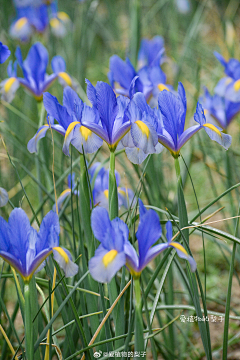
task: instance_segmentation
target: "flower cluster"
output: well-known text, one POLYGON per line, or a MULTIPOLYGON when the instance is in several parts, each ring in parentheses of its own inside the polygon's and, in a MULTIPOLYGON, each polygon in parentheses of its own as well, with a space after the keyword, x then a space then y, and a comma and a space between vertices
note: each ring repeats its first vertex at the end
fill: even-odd
POLYGON ((55 36, 62 37, 66 34, 67 28, 71 22, 69 17, 66 13, 62 11, 58 12, 56 0, 51 1, 37 0, 26 0, 24 1, 14 0, 14 3, 16 11, 16 17, 10 27, 10 35, 14 38, 16 38, 22 41, 28 41, 32 35, 32 34, 36 32, 41 34, 45 32, 49 26, 52 32, 55 36))
POLYGON ((236 59, 232 58, 227 62, 219 53, 215 52, 216 57, 224 67, 224 69, 226 76, 220 79, 214 90, 214 94, 212 96, 209 92, 207 88, 204 88, 204 95, 200 99, 207 117, 213 117, 220 126, 225 130, 226 130, 229 124, 240 111, 240 62, 236 59))
POLYGON ((164 43, 163 38, 159 36, 155 36, 152 40, 143 39, 140 48, 138 56, 138 71, 135 70, 130 60, 127 58, 125 62, 115 54, 110 59, 110 71, 108 75, 109 79, 111 85, 117 93, 130 97, 136 92, 142 92, 148 101, 152 96, 156 98, 159 92, 164 89, 171 89, 172 86, 166 85, 166 76, 160 66, 160 65, 164 60, 164 43))
POLYGON ((191 257, 180 243, 172 241, 172 226, 169 220, 166 226, 167 232, 167 243, 162 243, 151 247, 162 236, 162 231, 158 215, 153 209, 147 210, 139 198, 140 212, 140 220, 138 230, 136 234, 138 245, 138 254, 129 240, 129 231, 128 227, 121 219, 117 218, 110 221, 108 213, 106 209, 98 207, 93 210, 91 219, 92 227, 94 235, 101 243, 97 249, 94 256, 89 263, 89 269, 91 274, 94 279, 100 282, 109 282, 120 268, 125 265, 134 278, 139 278, 144 268, 160 253, 164 250, 170 247, 175 248, 179 257, 188 260, 192 271, 196 271, 196 265, 195 260, 191 257))
MULTIPOLYGON (((102 166, 100 162, 96 162, 90 167, 89 172, 90 181, 92 186, 93 204, 95 206, 97 205, 108 209, 109 185, 109 171, 102 166)), ((132 190, 124 187, 120 187, 120 176, 119 172, 115 171, 116 182, 118 189, 118 202, 119 208, 122 206, 129 209, 129 206, 134 205, 134 194, 132 190)), ((72 189, 74 194, 79 196, 79 191, 76 190, 75 173, 68 175, 68 187, 62 192, 57 200, 58 209, 60 209, 64 201, 67 197, 71 195, 72 189)), ((53 207, 54 212, 56 209, 56 203, 53 207)))

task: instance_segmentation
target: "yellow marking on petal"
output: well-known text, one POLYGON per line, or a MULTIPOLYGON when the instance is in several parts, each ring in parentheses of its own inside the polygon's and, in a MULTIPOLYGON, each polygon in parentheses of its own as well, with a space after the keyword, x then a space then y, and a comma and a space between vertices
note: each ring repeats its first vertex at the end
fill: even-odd
POLYGON ((134 123, 136 123, 142 132, 142 133, 146 135, 148 139, 150 132, 148 126, 140 120, 138 120, 134 123))
POLYGON ((39 102, 41 102, 43 99, 43 95, 38 96, 34 95, 35 100, 39 102))
POLYGON ((5 83, 4 86, 4 90, 6 93, 9 92, 12 86, 15 82, 17 79, 14 77, 9 78, 5 83))
POLYGON ((61 20, 65 22, 70 20, 70 17, 64 12, 62 11, 57 13, 57 17, 61 20))
POLYGON ((184 253, 187 257, 188 255, 188 254, 185 249, 181 244, 175 242, 171 242, 170 245, 184 253))
POLYGON ((111 264, 113 260, 114 260, 118 253, 117 250, 113 250, 115 249, 111 250, 106 254, 104 255, 103 259, 103 263, 106 268, 109 264, 111 264))
POLYGON ((28 21, 26 17, 24 17, 20 18, 20 19, 16 21, 15 26, 16 30, 19 31, 28 23, 28 21))
POLYGON ((165 90, 169 91, 169 89, 167 88, 168 87, 161 83, 159 84, 158 85, 158 89, 161 91, 165 90))
POLYGON ((59 75, 58 76, 62 78, 67 84, 67 85, 71 86, 72 85, 72 81, 70 76, 65 72, 61 72, 57 74, 59 75))
POLYGON ((109 192, 106 188, 106 190, 104 190, 104 194, 108 200, 109 192))
MULTIPOLYGON (((35 139, 35 143, 36 142, 39 136, 45 129, 43 127, 38 133, 35 139)), ((45 124, 44 127, 49 127, 49 125, 47 124, 45 124)))
POLYGON ((77 124, 80 124, 80 122, 76 121, 71 123, 69 124, 71 125, 69 125, 65 134, 65 141, 69 135, 74 128, 77 124))
POLYGON ((123 190, 119 188, 118 189, 118 193, 119 193, 124 196, 126 196, 126 192, 123 190))
POLYGON ((209 111, 206 109, 204 109, 204 115, 208 114, 209 111))
POLYGON ((236 81, 235 81, 234 85, 234 89, 236 92, 240 90, 240 79, 236 81))
POLYGON ((92 135, 92 131, 85 127, 86 126, 81 126, 80 129, 81 134, 84 138, 86 142, 88 138, 88 137, 92 135))
POLYGON ((221 137, 222 137, 222 135, 220 131, 212 124, 208 123, 204 124, 203 125, 203 126, 208 128, 215 132, 216 133, 221 137))
POLYGON ((71 189, 66 189, 60 194, 59 199, 62 195, 63 197, 66 193, 70 193, 71 191, 71 189))
POLYGON ((68 263, 69 261, 69 259, 65 251, 60 247, 54 247, 53 250, 56 250, 60 255, 61 256, 63 257, 65 262, 68 263))
POLYGON ((60 26, 60 22, 57 18, 54 18, 50 19, 50 25, 54 28, 56 28, 60 26))

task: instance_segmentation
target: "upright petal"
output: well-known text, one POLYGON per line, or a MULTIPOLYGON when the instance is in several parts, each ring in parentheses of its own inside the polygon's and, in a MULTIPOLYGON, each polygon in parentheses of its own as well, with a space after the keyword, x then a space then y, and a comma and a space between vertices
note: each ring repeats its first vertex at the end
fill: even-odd
POLYGON ((107 229, 110 227, 111 223, 109 217, 108 212, 106 209, 99 207, 97 207, 93 209, 91 217, 91 224, 94 235, 100 242, 104 241, 104 239, 107 229))
POLYGON ((6 45, 4 45, 1 41, 0 44, 0 64, 4 63, 8 58, 10 56, 11 52, 6 45))

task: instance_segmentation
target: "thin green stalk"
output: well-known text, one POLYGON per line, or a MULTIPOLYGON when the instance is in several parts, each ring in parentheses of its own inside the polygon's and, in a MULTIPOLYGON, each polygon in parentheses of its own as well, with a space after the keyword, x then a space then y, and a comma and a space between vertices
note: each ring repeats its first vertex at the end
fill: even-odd
MULTIPOLYGON (((182 228, 188 226, 188 221, 186 205, 184 196, 183 192, 182 179, 181 180, 180 166, 178 158, 175 158, 175 167, 177 179, 177 185, 178 205, 178 210, 179 222, 180 228, 182 228)), ((189 231, 190 230, 186 229, 182 231, 186 240, 189 244, 189 231)))
POLYGON ((118 216, 118 196, 116 180, 115 173, 115 153, 111 151, 110 154, 110 159, 109 178, 109 190, 108 194, 109 200, 109 214, 110 220, 112 220, 118 216))
MULTIPOLYGON (((229 276, 228 287, 226 302, 225 315, 224 329, 223 346, 223 353, 222 358, 223 360, 227 359, 228 339, 229 319, 230 307, 231 301, 231 297, 232 281, 234 269, 234 263, 236 250, 237 244, 235 241, 233 244, 232 254, 231 259, 229 276)), ((238 231, 239 222, 239 218, 237 218, 235 230, 235 237, 237 237, 238 231)), ((240 205, 239 203, 238 216, 240 213, 240 205)))
POLYGON ((140 280, 135 278, 134 282, 135 294, 135 346, 134 350, 139 353, 144 352, 144 347, 143 328, 142 309, 141 295, 140 280))
POLYGON ((32 325, 31 312, 31 297, 29 284, 25 284, 24 288, 25 306, 25 324, 24 322, 25 328, 25 343, 27 358, 27 360, 34 360, 34 356, 33 337, 32 325))

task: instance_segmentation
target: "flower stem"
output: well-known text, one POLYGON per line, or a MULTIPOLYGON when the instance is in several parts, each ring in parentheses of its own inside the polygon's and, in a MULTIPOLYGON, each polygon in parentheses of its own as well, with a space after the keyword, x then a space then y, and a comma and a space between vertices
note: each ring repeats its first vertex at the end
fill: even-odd
POLYGON ((31 304, 30 293, 30 289, 29 284, 25 284, 24 288, 25 306, 25 343, 27 358, 27 360, 33 360, 34 351, 33 340, 33 331, 31 315, 31 307, 30 302, 31 304))
POLYGON ((116 179, 115 174, 115 154, 114 152, 110 152, 110 160, 109 179, 109 190, 108 194, 109 200, 109 214, 110 220, 112 220, 118 216, 118 196, 116 179))
POLYGON ((134 282, 135 296, 135 348, 135 352, 139 353, 144 351, 144 347, 143 330, 142 310, 141 295, 140 280, 135 278, 134 282))
MULTIPOLYGON (((175 167, 177 179, 177 186, 178 206, 178 210, 179 224, 180 228, 182 228, 188 226, 188 219, 186 205, 183 190, 182 180, 181 177, 179 159, 177 158, 175 158, 175 167)), ((186 229, 182 231, 183 234, 188 243, 189 243, 189 231, 190 230, 186 229)))

